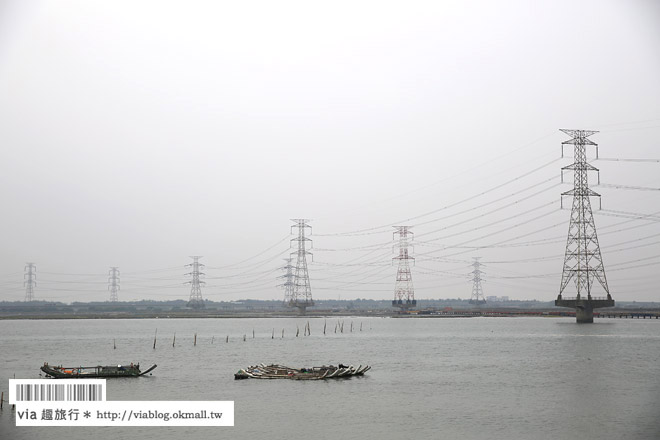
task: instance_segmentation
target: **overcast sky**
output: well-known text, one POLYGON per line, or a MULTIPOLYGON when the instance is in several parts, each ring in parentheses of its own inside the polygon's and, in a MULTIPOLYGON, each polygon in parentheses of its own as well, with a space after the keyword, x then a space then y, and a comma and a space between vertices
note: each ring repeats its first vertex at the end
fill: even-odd
MULTIPOLYGON (((571 190, 572 174, 561 185, 560 168, 571 163, 571 148, 561 157, 562 128, 595 130, 602 159, 660 159, 660 3, 652 0, 536 1, 249 1, 81 1, 0 0, 0 300, 24 300, 23 273, 26 261, 37 264, 36 300, 101 301, 109 299, 107 273, 111 265, 121 269, 120 300, 189 298, 186 274, 191 255, 200 255, 207 266, 203 296, 212 300, 283 299, 278 269, 289 252, 291 218, 311 218, 314 259, 309 265, 313 297, 392 299, 396 269, 392 262, 392 225, 411 225, 415 235, 413 278, 416 298, 470 298, 472 257, 483 257, 484 294, 549 301, 558 293, 570 211, 560 209, 560 192, 571 190)), ((610 290, 615 300, 660 301, 660 162, 599 160, 602 208, 595 216, 610 290)))

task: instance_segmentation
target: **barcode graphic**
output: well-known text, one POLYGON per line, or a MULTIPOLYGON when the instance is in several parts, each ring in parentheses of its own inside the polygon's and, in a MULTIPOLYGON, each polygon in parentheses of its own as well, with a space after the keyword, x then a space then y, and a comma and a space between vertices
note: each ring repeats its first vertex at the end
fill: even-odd
MULTIPOLYGON (((42 383, 45 381, 35 381, 35 383, 16 383, 14 389, 15 393, 9 398, 14 400, 11 402, 17 402, 78 401, 105 401, 105 383, 98 383, 102 381, 95 381, 96 383, 80 383, 76 380, 71 380, 75 383, 42 383)), ((52 382, 50 379, 46 382, 52 382)))
POLYGON ((101 385, 87 384, 68 384, 67 389, 68 401, 94 401, 101 400, 100 397, 102 392, 101 385))
POLYGON ((64 401, 65 385, 61 384, 16 384, 16 401, 64 401))
POLYGON ((59 384, 18 384, 16 387, 16 402, 32 402, 55 401, 69 402, 74 401, 85 401, 102 400, 103 394, 103 386, 94 384, 71 384, 67 385, 59 384))

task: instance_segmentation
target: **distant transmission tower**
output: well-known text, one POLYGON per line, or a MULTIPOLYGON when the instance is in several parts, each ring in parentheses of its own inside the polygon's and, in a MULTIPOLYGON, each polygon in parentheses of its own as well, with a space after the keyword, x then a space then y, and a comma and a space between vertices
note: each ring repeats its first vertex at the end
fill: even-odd
POLYGON ((284 283, 278 286, 283 288, 285 292, 284 299, 285 304, 289 305, 294 298, 295 278, 294 271, 294 267, 292 264, 293 258, 289 258, 285 259, 287 264, 280 269, 287 271, 286 273, 278 278, 285 279, 284 283))
POLYGON ((292 300, 289 301, 289 306, 298 308, 301 314, 306 313, 306 308, 315 305, 312 296, 307 264, 306 257, 312 253, 306 250, 306 243, 309 242, 311 248, 311 239, 305 237, 305 232, 306 228, 310 228, 311 234, 311 226, 307 225, 308 219, 291 219, 296 224, 290 228, 298 227, 298 234, 296 238, 291 239, 291 242, 298 241, 298 250, 290 255, 296 255, 296 262, 292 300))
POLYGON ((409 255, 408 249, 413 233, 409 231, 410 226, 393 226, 396 230, 393 234, 393 240, 398 234, 398 245, 399 251, 398 256, 394 257, 393 260, 398 260, 398 267, 394 295, 394 299, 391 306, 400 308, 402 310, 408 310, 416 306, 416 301, 414 298, 414 291, 409 261, 411 259, 414 263, 414 258, 409 255))
POLYGON ((192 272, 185 274, 193 277, 187 284, 191 284, 191 289, 190 300, 186 306, 195 309, 200 309, 206 307, 201 293, 201 285, 206 283, 199 278, 205 274, 199 270, 204 267, 204 264, 199 263, 200 256, 191 256, 193 263, 187 265, 186 267, 192 267, 192 272))
POLYGON ((472 265, 474 269, 471 273, 473 276, 472 280, 473 282, 472 294, 469 303, 477 305, 482 305, 486 303, 481 283, 482 279, 481 277, 483 273, 480 268, 482 265, 479 261, 479 257, 474 257, 474 261, 472 265))
POLYGON ((34 295, 34 288, 36 285, 36 265, 33 263, 26 263, 25 269, 24 280, 24 285, 26 289, 25 300, 26 302, 30 302, 35 300, 34 295))
POLYGON ((118 292, 120 289, 119 281, 119 277, 120 273, 117 267, 111 267, 109 271, 109 275, 108 280, 109 284, 108 289, 110 292, 110 302, 118 302, 118 292))
POLYGON ((562 157, 564 144, 574 144, 574 163, 561 169, 563 177, 563 170, 574 170, 574 188, 561 195, 573 196, 573 200, 559 296, 555 302, 556 306, 575 308, 577 322, 593 323, 593 309, 614 306, 614 301, 610 295, 599 245, 590 201, 590 197, 601 197, 588 187, 588 171, 600 171, 587 162, 586 145, 592 145, 596 147, 596 158, 598 158, 598 149, 597 144, 587 138, 598 131, 574 130, 560 130, 573 138, 562 143, 562 157), (591 290, 595 278, 596 278, 608 296, 599 298, 592 297, 591 290), (577 291, 577 296, 573 298, 563 298, 562 294, 571 280, 574 281, 577 291))

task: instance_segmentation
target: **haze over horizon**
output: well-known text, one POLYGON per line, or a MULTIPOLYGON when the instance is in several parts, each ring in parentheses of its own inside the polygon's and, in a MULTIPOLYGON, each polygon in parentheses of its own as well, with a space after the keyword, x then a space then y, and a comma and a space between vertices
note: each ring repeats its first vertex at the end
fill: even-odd
MULTIPOLYGON (((0 302, 24 299, 23 270, 27 261, 37 264, 35 299, 67 302, 108 300, 108 267, 117 266, 121 272, 120 301, 188 299, 191 255, 201 255, 206 275, 202 295, 210 300, 283 299, 280 268, 289 254, 291 218, 311 218, 314 259, 308 261, 313 298, 392 299, 395 279, 393 225, 412 225, 416 263, 412 270, 416 298, 470 298, 473 256, 484 262, 484 294, 550 302, 558 295, 570 214, 570 198, 559 196, 572 188, 572 174, 560 170, 572 162, 572 146, 560 146, 568 137, 558 129, 598 130, 590 139, 599 144, 600 186, 593 172, 589 184, 603 197, 591 200, 610 291, 616 301, 660 301, 660 56, 660 4, 651 0, 570 2, 478 1, 409 2, 341 1, 321 6, 300 1, 238 3, 234 2, 0 0, 0 198, 4 210, 0 220, 0 302)), ((605 295, 595 282, 595 295, 605 295)))

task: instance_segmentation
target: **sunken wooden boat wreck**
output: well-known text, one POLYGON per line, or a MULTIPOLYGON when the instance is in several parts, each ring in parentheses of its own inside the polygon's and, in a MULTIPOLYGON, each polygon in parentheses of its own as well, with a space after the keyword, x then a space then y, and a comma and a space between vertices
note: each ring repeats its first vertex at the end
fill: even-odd
POLYGON ((280 365, 273 364, 269 365, 260 364, 255 366, 251 366, 240 370, 234 374, 236 380, 241 379, 280 379, 303 380, 321 380, 335 378, 344 378, 363 375, 372 367, 359 365, 358 367, 340 365, 338 366, 326 366, 298 369, 280 365))
POLYGON ((145 371, 141 371, 139 364, 122 365, 83 367, 74 367, 52 366, 45 362, 41 369, 47 376, 54 378, 100 378, 123 377, 137 377, 145 375, 155 369, 157 365, 153 365, 145 371))

